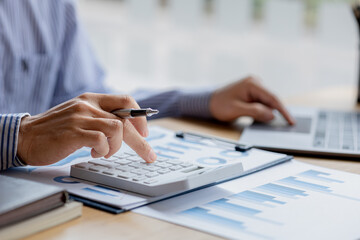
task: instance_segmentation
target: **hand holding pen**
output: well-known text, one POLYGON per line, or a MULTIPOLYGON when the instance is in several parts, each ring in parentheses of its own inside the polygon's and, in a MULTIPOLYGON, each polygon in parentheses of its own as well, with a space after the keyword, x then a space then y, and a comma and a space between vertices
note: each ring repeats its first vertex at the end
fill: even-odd
POLYGON ((144 138, 148 135, 147 121, 145 117, 136 117, 153 114, 157 112, 147 110, 143 111, 132 97, 125 95, 114 95, 106 94, 86 93, 79 96, 54 107, 43 113, 36 115, 23 117, 19 125, 19 134, 16 154, 25 164, 37 166, 44 165, 49 165, 63 159, 78 149, 85 147, 91 148, 91 155, 95 158, 109 158, 120 149, 123 141, 147 162, 154 162, 157 158, 156 154, 144 138), (122 109, 119 114, 121 118, 110 112, 116 109, 122 109))

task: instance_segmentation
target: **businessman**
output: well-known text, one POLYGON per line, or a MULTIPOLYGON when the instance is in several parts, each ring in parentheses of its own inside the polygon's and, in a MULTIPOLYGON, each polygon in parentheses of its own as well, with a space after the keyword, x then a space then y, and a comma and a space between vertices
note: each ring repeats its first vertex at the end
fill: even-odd
MULTIPOLYGON (((144 138, 149 134, 145 118, 136 118, 128 120, 121 119, 110 113, 113 109, 148 107, 160 109, 160 113, 157 117, 170 117, 190 116, 195 118, 216 119, 220 121, 232 121, 241 116, 250 116, 259 121, 270 121, 274 117, 272 110, 278 110, 291 125, 294 121, 277 97, 264 88, 255 78, 249 77, 212 91, 184 91, 178 90, 162 92, 158 91, 147 91, 135 92, 133 96, 113 94, 103 84, 104 74, 91 49, 78 19, 75 8, 71 0, 0 0, 0 170, 22 165, 47 165, 57 162, 82 147, 90 147, 92 157, 109 157, 120 149, 123 140, 147 162, 156 161, 156 155, 144 138)), ((121 79, 122 89, 126 91, 126 79, 121 79)))

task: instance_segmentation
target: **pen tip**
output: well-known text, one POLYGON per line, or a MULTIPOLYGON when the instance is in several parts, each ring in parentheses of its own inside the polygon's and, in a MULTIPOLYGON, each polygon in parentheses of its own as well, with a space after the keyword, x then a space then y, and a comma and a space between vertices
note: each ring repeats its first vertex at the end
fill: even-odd
POLYGON ((154 109, 148 108, 146 111, 147 116, 151 116, 155 114, 158 114, 160 112, 156 109, 154 109))

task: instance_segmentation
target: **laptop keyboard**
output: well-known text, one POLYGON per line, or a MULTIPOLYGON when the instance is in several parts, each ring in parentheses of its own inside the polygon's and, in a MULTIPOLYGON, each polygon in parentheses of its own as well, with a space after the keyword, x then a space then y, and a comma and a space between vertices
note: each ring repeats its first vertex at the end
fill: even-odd
POLYGON ((360 113, 340 112, 328 112, 320 111, 318 114, 318 120, 314 137, 313 146, 317 148, 339 149, 346 150, 360 150, 360 144, 358 140, 360 136, 360 113))

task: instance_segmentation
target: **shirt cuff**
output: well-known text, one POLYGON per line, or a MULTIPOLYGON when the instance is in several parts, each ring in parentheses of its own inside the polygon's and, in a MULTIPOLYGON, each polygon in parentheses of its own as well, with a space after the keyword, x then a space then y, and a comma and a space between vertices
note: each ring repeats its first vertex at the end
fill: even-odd
POLYGON ((212 117, 209 106, 210 101, 213 91, 208 90, 208 91, 197 92, 187 93, 183 93, 180 97, 179 101, 179 105, 180 111, 182 116, 188 116, 195 117, 204 118, 208 119, 212 117))
POLYGON ((18 114, 0 114, 0 130, 1 128, 0 135, 0 170, 4 170, 11 167, 24 166, 24 165, 16 155, 17 151, 18 139, 20 124, 22 118, 30 115, 27 113, 20 113, 18 114))

